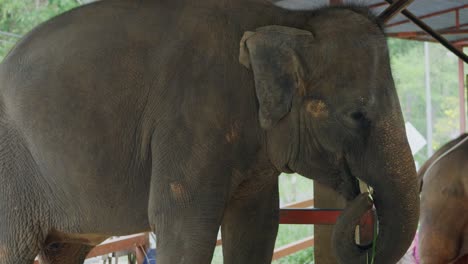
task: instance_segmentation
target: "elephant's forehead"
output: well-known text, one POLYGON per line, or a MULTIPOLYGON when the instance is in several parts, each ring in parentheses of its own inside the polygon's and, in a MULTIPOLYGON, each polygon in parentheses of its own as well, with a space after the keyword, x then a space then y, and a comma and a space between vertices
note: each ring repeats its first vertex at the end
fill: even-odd
POLYGON ((330 35, 339 34, 359 35, 379 35, 384 37, 383 30, 375 20, 375 19, 368 15, 345 8, 340 8, 336 9, 329 9, 319 13, 311 18, 309 23, 314 29, 314 34, 323 38, 330 35))
POLYGON ((322 53, 316 63, 322 67, 314 68, 311 72, 311 79, 315 81, 318 80, 317 85, 312 84, 310 87, 311 91, 316 90, 318 87, 324 95, 336 97, 343 96, 355 98, 364 98, 359 100, 363 100, 365 104, 372 102, 377 91, 383 86, 382 82, 389 79, 389 71, 381 54, 370 49, 366 50, 362 49, 348 50, 340 51, 340 48, 327 47, 321 51, 322 53))

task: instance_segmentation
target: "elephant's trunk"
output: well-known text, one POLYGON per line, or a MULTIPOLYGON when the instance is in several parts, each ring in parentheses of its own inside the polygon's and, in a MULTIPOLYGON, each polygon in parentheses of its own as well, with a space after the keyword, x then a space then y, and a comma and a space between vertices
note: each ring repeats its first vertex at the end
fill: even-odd
MULTIPOLYGON (((351 161, 349 165, 353 174, 363 180, 374 188, 373 200, 377 211, 378 221, 378 235, 375 247, 375 258, 373 263, 380 264, 394 264, 403 256, 413 239, 417 227, 419 215, 419 199, 416 172, 412 156, 405 134, 401 113, 397 113, 386 120, 381 120, 373 125, 371 129, 369 139, 364 145, 365 154, 363 159, 351 161)), ((369 249, 363 249, 358 247, 355 242, 355 228, 360 218, 372 205, 369 198, 365 195, 361 195, 349 204, 339 219, 335 228, 333 240, 336 255, 340 263, 359 264, 371 263, 372 253, 369 249)))

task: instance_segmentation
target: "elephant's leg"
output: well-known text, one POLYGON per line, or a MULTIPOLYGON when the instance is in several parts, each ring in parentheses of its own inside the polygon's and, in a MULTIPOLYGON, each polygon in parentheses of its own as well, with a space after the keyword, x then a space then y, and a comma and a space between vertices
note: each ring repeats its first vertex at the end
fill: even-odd
POLYGON ((158 252, 157 257, 157 264, 181 264, 188 263, 207 264, 211 263, 212 256, 216 245, 217 235, 224 209, 229 186, 227 182, 229 170, 229 166, 219 161, 222 153, 212 153, 213 147, 201 147, 193 148, 189 145, 183 146, 173 146, 174 139, 167 142, 170 146, 160 144, 153 146, 153 157, 149 204, 149 221, 152 229, 156 235, 158 252), (161 153, 160 148, 166 150, 161 153))
MULTIPOLYGON (((420 247, 419 247, 421 259, 421 264, 431 264, 452 263, 459 255, 460 243, 460 239, 459 235, 453 236, 441 230, 437 227, 431 228, 428 230, 426 226, 421 228, 420 235, 420 247)), ((448 225, 445 229, 451 225, 447 223, 443 223, 448 225)))
MULTIPOLYGON (((211 263, 213 252, 216 245, 217 235, 222 215, 222 208, 215 208, 208 206, 206 201, 219 199, 219 197, 208 195, 202 195, 205 197, 196 198, 200 202, 188 203, 184 205, 180 204, 171 203, 168 208, 164 209, 158 206, 150 206, 150 221, 152 228, 156 235, 158 252, 157 257, 157 263, 166 264, 170 264, 174 263, 181 264, 188 263, 207 264, 211 263)), ((156 195, 160 197, 155 199, 164 203, 169 201, 162 196, 156 195)))
POLYGON ((39 251, 44 238, 43 229, 40 219, 41 211, 44 205, 37 197, 37 185, 30 180, 35 179, 37 175, 34 165, 24 145, 12 131, 2 126, 0 121, 0 264, 32 264, 39 251))
POLYGON ((8 231, 8 233, 3 232, 5 228, 1 227, 0 230, 0 263, 5 264, 33 264, 35 258, 39 252, 39 243, 36 241, 32 241, 37 239, 35 233, 29 234, 24 233, 23 236, 18 237, 16 233, 12 233, 8 231))
POLYGON ((468 220, 465 215, 458 213, 465 209, 464 203, 466 199, 456 199, 452 196, 447 196, 438 194, 440 196, 432 195, 430 202, 427 197, 422 199, 421 214, 421 224, 419 234, 419 248, 422 264, 431 264, 450 263, 460 256, 460 251, 463 240, 464 229, 468 220))
POLYGON ((237 190, 237 194, 230 201, 223 217, 222 230, 222 241, 223 247, 224 263, 229 264, 241 263, 246 264, 264 264, 271 263, 279 221, 279 198, 277 178, 273 178, 277 181, 257 188, 249 188, 249 186, 242 185, 241 189, 237 190), (246 195, 244 188, 251 190, 257 190, 246 195))
POLYGON ((94 246, 72 243, 52 243, 45 246, 45 249, 41 252, 40 257, 40 264, 83 264, 87 255, 94 247, 94 246))
MULTIPOLYGON (((0 204, 0 264, 32 264, 40 250, 40 246, 43 240, 41 229, 33 223, 35 222, 20 206, 5 210, 4 204, 0 204)), ((0 197, 2 194, 1 189, 0 191, 0 197)))

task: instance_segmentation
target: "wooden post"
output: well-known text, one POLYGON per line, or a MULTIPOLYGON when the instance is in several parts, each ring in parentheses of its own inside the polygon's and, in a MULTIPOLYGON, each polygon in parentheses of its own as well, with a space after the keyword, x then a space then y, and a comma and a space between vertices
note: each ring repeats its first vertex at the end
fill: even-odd
POLYGON ((135 251, 137 262, 139 264, 143 264, 145 259, 146 253, 145 254, 146 246, 141 246, 137 245, 135 249, 135 251))
MULTIPOLYGON (((335 225, 315 225, 314 228, 314 253, 315 263, 324 264, 336 264, 337 262, 334 256, 333 251, 331 247, 331 238, 334 226, 335 225)), ((333 190, 314 181, 314 203, 316 208, 345 208, 345 200, 333 190)))

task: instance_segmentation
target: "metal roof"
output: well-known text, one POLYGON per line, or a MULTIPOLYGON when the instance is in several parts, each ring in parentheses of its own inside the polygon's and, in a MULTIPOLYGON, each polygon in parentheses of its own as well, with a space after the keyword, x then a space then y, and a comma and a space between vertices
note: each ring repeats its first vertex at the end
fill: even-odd
MULTIPOLYGON (((457 47, 468 46, 468 0, 416 0, 406 8, 412 13, 457 47)), ((386 30, 389 36, 410 39, 425 41, 434 41, 434 39, 424 32, 424 31, 400 13, 386 24, 386 30)), ((380 13, 389 5, 381 0, 372 0, 371 6, 375 12, 380 13)))
MULTIPOLYGON (((468 0, 414 0, 406 9, 427 24, 454 45, 459 47, 468 46, 468 0)), ((317 7, 331 4, 348 3, 352 3, 369 6, 376 14, 380 13, 390 5, 384 0, 290 0, 278 0, 274 2, 280 6, 292 9, 312 9, 317 7)), ((418 26, 414 24, 402 14, 398 14, 389 21, 386 25, 386 32, 392 37, 425 41, 436 41, 418 26)))

